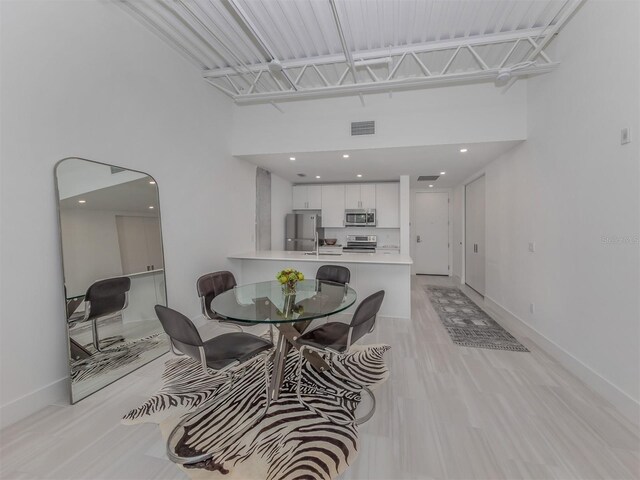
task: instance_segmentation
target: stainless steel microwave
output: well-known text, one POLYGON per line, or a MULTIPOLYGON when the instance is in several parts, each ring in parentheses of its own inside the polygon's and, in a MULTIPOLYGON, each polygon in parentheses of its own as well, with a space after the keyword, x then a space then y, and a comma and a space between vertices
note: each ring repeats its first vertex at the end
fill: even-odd
POLYGON ((345 217, 344 226, 368 226, 372 227, 376 226, 376 209, 346 209, 345 212, 345 217))

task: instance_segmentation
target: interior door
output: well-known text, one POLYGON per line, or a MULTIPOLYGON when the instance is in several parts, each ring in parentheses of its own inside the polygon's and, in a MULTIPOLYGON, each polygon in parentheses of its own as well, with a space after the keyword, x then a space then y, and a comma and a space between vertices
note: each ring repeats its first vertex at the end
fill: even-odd
POLYGON ((149 263, 146 226, 146 218, 138 216, 124 216, 116 215, 116 222, 120 252, 123 274, 126 275, 143 272, 149 270, 150 262, 149 263))
POLYGON ((440 193, 420 192, 415 195, 415 238, 415 270, 416 274, 449 275, 449 198, 448 193, 440 193))
POLYGON ((465 193, 465 283, 483 296, 485 292, 485 177, 483 176, 466 185, 465 193))
POLYGON ((148 261, 151 265, 152 270, 163 269, 163 256, 162 252, 160 224, 159 218, 155 217, 145 217, 145 231, 148 253, 148 261))

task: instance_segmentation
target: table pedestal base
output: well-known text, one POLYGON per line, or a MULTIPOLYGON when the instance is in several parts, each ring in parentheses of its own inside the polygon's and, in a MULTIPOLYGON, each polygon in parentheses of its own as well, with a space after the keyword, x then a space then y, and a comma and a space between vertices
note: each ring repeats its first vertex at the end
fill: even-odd
MULTIPOLYGON (((292 346, 300 351, 300 347, 296 340, 306 329, 311 322, 306 321, 293 324, 276 324, 276 327, 280 333, 276 347, 273 360, 273 370, 270 385, 271 396, 273 400, 277 400, 279 395, 284 378, 284 370, 285 360, 292 346)), ((306 349, 302 351, 305 358, 316 370, 321 372, 330 368, 327 362, 317 353, 306 349)))

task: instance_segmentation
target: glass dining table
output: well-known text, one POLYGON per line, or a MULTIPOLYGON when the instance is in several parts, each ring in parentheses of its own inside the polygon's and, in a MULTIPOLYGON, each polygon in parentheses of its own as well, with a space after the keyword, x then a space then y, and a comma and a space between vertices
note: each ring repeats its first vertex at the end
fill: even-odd
MULTIPOLYGON (((356 292, 350 286, 316 279, 299 281, 296 286, 295 293, 286 293, 278 281, 269 281, 237 286, 215 297, 211 303, 211 309, 224 319, 251 324, 262 324, 275 326, 279 333, 273 359, 273 368, 270 387, 272 399, 277 400, 283 380, 285 360, 291 348, 299 349, 296 340, 309 326, 314 319, 326 317, 343 311, 353 305, 357 297, 356 292)), ((328 365, 318 353, 304 350, 305 357, 316 370, 321 371, 328 369, 328 365)))

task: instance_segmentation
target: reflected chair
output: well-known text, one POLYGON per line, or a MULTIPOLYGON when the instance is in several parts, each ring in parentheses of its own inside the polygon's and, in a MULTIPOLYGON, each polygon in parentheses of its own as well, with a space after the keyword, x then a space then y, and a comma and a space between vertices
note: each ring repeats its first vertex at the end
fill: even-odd
POLYGON ((383 289, 364 299, 358 306, 349 324, 337 322, 327 323, 298 337, 295 342, 300 346, 297 373, 297 387, 296 392, 298 400, 303 406, 324 418, 340 425, 361 424, 370 419, 375 411, 375 397, 373 393, 367 386, 352 378, 338 374, 333 367, 333 356, 342 357, 347 354, 351 346, 364 336, 374 330, 376 318, 382 304, 385 294, 383 289), (372 407, 368 413, 351 421, 346 421, 321 411, 303 400, 301 393, 302 369, 305 349, 328 355, 332 375, 355 385, 369 394, 373 403, 372 407))
MULTIPOLYGON (((128 295, 131 285, 131 280, 127 277, 116 277, 95 282, 88 289, 84 297, 85 305, 85 311, 83 321, 91 321, 93 342, 94 348, 99 352, 104 352, 99 336, 98 325, 98 320, 105 317, 113 315, 122 311, 128 307, 128 295)), ((108 347, 118 342, 124 341, 124 337, 120 336, 104 339, 109 341, 108 347)))
POLYGON ((209 459, 218 452, 206 453, 189 457, 178 455, 172 447, 173 439, 180 430, 185 428, 186 424, 204 409, 224 400, 232 390, 234 378, 247 366, 247 362, 264 353, 265 385, 267 396, 266 406, 261 412, 258 419, 252 422, 250 426, 237 433, 233 438, 238 438, 261 420, 266 413, 270 403, 269 374, 268 364, 273 343, 263 338, 251 334, 240 332, 235 332, 223 334, 203 342, 197 329, 190 319, 178 312, 162 305, 155 305, 155 311, 160 321, 171 342, 181 352, 197 361, 206 375, 214 376, 221 373, 228 377, 228 388, 226 393, 198 407, 196 411, 184 417, 172 431, 167 440, 167 455, 174 463, 183 464, 198 463, 209 459))
MULTIPOLYGON (((197 292, 201 302, 201 309, 203 314, 207 319, 216 321, 223 325, 229 325, 237 328, 240 332, 244 331, 242 327, 247 327, 259 324, 258 323, 240 322, 223 318, 211 309, 211 302, 217 296, 237 286, 236 280, 233 274, 228 271, 218 271, 201 276, 196 283, 197 292)), ((270 340, 273 342, 273 327, 269 325, 270 340)))
MULTIPOLYGON (((346 287, 350 281, 350 270, 344 266, 332 265, 322 265, 317 271, 316 276, 316 280, 321 281, 326 281, 341 284, 346 287)), ((325 322, 329 322, 331 317, 327 315, 325 322)))
POLYGON ((317 271, 316 276, 316 280, 328 281, 345 285, 350 282, 350 270, 346 267, 335 265, 322 265, 317 271))

